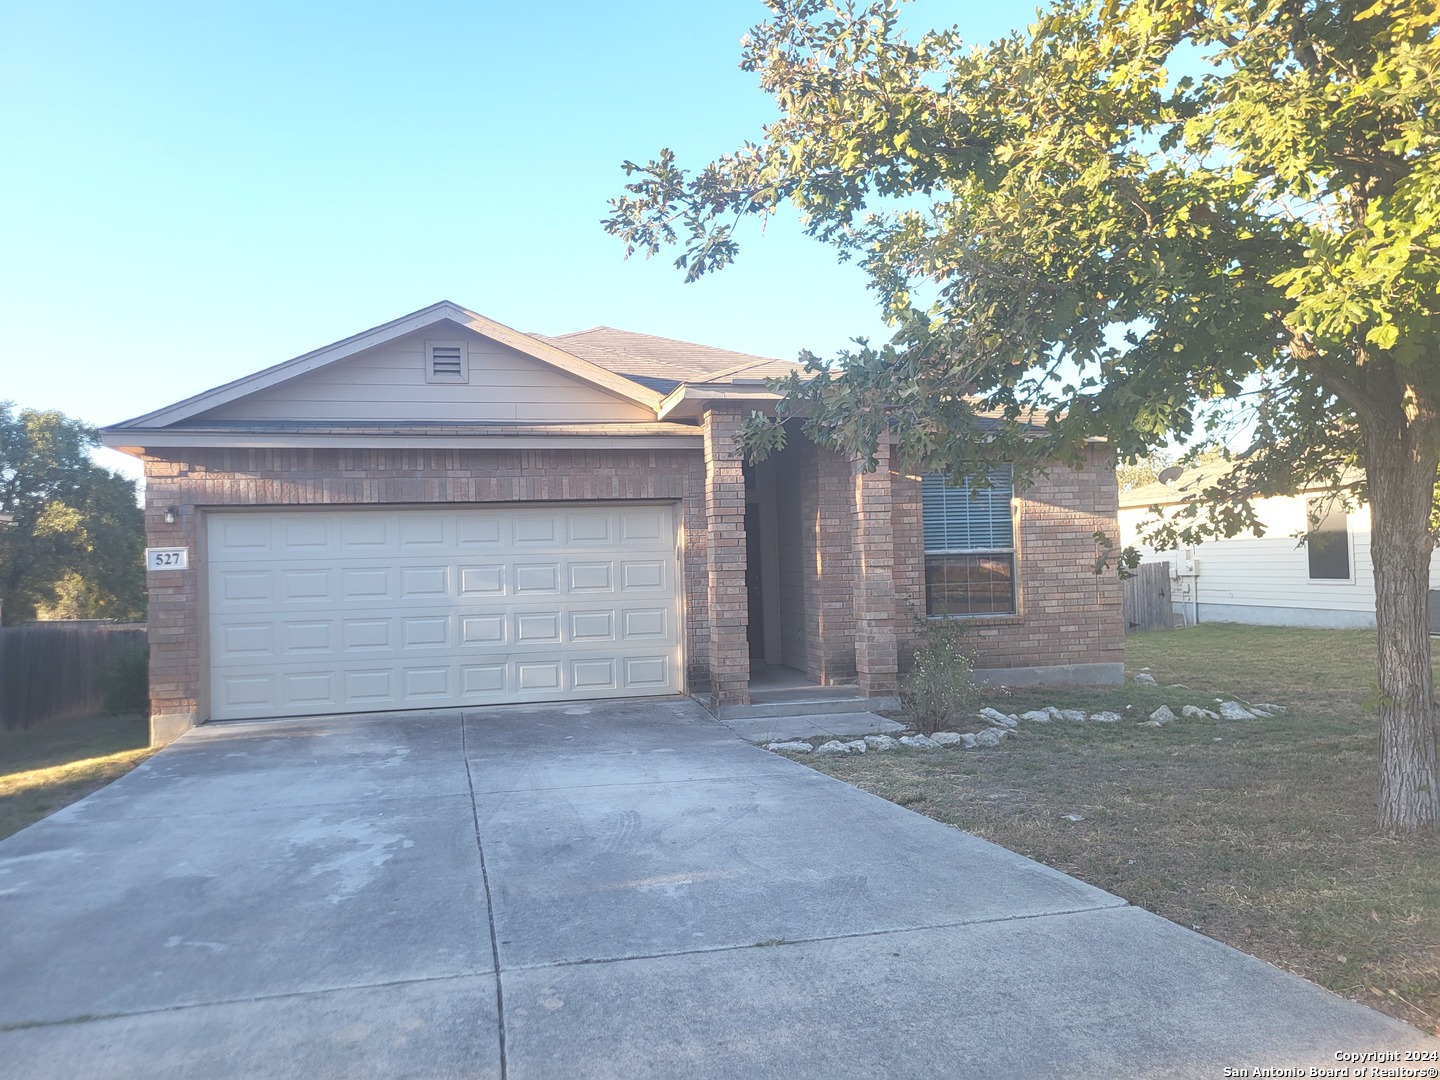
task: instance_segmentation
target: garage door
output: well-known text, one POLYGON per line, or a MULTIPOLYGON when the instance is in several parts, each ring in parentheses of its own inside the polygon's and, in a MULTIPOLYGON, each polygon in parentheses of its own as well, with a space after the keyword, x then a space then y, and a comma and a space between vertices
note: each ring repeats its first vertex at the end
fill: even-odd
POLYGON ((211 716, 224 719, 665 694, 680 692, 680 624, 675 514, 670 504, 553 505, 499 508, 353 510, 211 513, 207 530, 211 716))

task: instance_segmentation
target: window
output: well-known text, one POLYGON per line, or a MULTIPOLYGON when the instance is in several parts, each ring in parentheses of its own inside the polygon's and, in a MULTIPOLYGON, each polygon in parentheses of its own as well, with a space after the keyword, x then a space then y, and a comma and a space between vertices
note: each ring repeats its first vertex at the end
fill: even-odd
POLYGON ((989 487, 951 486, 942 475, 927 475, 922 482, 922 500, 927 616, 1010 614, 1016 612, 1014 531, 1012 511, 1013 482, 1012 469, 1006 467, 989 472, 989 487))
POLYGON ((1305 539, 1309 566, 1309 578, 1313 580, 1334 580, 1349 581, 1351 577, 1350 550, 1348 530, 1348 516, 1342 507, 1330 498, 1313 498, 1306 501, 1307 520, 1310 530, 1305 539))
POLYGON ((468 357, 465 341, 426 341, 425 346, 426 381, 432 383, 468 383, 468 357))

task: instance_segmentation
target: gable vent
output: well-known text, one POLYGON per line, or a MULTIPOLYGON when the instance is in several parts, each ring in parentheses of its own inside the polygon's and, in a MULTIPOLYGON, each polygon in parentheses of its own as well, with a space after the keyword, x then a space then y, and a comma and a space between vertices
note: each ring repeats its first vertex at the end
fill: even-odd
POLYGON ((464 342, 426 342, 426 379, 430 382, 468 382, 468 361, 464 342))
POLYGON ((431 365, 432 373, 438 376, 448 376, 459 377, 463 372, 461 352, 458 347, 438 347, 432 352, 431 365))

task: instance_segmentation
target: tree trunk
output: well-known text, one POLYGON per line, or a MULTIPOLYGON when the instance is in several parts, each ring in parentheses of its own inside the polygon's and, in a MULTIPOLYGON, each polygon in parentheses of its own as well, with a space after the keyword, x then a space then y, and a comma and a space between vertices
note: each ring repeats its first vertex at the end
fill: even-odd
POLYGON ((1428 622, 1428 590, 1432 543, 1429 523, 1440 457, 1433 448, 1426 425, 1416 425, 1413 417, 1394 425, 1371 425, 1364 435, 1364 455, 1371 511, 1371 550, 1375 582, 1380 702, 1378 822, 1386 830, 1415 830, 1440 828, 1440 772, 1437 768, 1433 680, 1428 622))

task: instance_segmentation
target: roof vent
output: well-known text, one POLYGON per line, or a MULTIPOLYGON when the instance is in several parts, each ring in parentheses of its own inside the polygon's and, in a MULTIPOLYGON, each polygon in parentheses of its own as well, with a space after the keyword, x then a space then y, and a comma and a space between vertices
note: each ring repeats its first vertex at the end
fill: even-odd
POLYGON ((433 383, 468 383, 468 357, 465 343, 461 341, 426 341, 426 381, 433 383))

